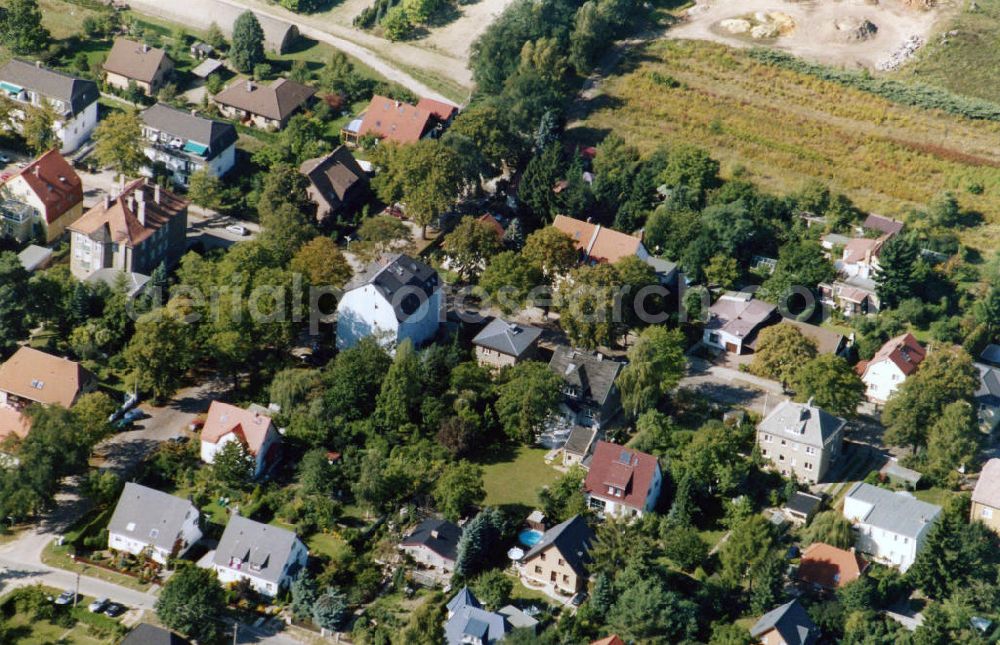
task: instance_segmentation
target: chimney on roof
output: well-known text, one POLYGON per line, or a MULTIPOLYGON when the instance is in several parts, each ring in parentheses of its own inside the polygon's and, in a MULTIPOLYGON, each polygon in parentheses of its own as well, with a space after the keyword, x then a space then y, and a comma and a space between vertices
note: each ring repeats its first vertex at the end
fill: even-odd
POLYGON ((432 529, 434 530, 431 530, 430 534, 433 539, 438 539, 439 537, 439 531, 436 529, 432 529))
POLYGON ((197 110, 194 108, 193 107, 190 111, 191 116, 197 116, 197 110))
POLYGON ((110 207, 111 197, 109 194, 105 194, 103 200, 104 210, 108 210, 110 207))
POLYGON ((39 69, 42 67, 41 62, 40 60, 36 60, 35 63, 36 68, 40 68, 39 69))
POLYGON ((41 176, 40 175, 39 165, 38 164, 34 164, 32 168, 32 170, 33 174, 37 177, 41 176))
POLYGON ((149 49, 149 48, 148 44, 144 43, 142 45, 142 52, 144 53, 148 53, 149 49))
POLYGON ((154 187, 154 201, 157 205, 161 203, 161 187, 158 183, 154 187))
POLYGON ((253 91, 253 83, 251 80, 247 80, 246 85, 246 91, 249 92, 253 91))

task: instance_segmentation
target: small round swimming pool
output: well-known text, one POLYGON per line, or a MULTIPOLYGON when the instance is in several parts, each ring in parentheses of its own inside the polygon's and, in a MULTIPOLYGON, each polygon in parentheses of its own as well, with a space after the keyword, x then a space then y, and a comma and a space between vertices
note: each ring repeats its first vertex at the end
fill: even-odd
POLYGON ((518 535, 518 539, 519 543, 526 547, 530 548, 536 545, 543 537, 543 533, 540 531, 532 529, 524 529, 518 535))

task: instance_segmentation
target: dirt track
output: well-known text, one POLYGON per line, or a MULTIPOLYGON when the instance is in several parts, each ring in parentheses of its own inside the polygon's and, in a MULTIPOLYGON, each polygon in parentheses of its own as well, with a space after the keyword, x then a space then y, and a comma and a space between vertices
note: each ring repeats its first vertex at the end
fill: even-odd
POLYGON ((709 40, 735 46, 764 46, 776 48, 809 59, 834 66, 875 68, 912 36, 928 39, 945 10, 926 10, 904 6, 900 0, 882 0, 876 4, 870 4, 864 0, 815 0, 798 2, 786 0, 698 0, 697 4, 686 12, 685 20, 667 31, 667 38, 709 40), (776 38, 755 39, 746 34, 732 34, 720 25, 720 21, 745 17, 758 12, 780 12, 791 17, 796 24, 792 30, 776 38), (866 40, 849 42, 845 33, 837 30, 835 21, 858 20, 870 20, 877 28, 877 34, 866 40))

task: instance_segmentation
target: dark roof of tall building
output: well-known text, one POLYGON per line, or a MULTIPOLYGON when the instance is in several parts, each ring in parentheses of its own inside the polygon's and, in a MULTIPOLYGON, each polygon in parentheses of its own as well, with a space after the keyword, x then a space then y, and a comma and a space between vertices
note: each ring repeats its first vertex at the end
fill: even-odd
POLYGON ((541 335, 542 330, 535 327, 513 323, 509 323, 500 318, 495 318, 473 338, 473 344, 487 348, 514 357, 519 357, 527 351, 541 335))
POLYGON ((440 286, 439 276, 433 268, 404 254, 388 254, 371 264, 348 285, 347 290, 358 288, 365 285, 371 285, 393 306, 398 320, 403 322, 416 312, 421 306, 440 286))
POLYGON ((367 183, 367 176, 347 147, 339 146, 326 156, 310 159, 302 163, 299 169, 301 173, 307 177, 329 208, 334 209, 344 202, 350 189, 359 183, 367 183))
POLYGON ((614 360, 606 358, 599 354, 574 349, 564 345, 560 345, 555 348, 548 366, 565 380, 564 381, 578 390, 581 398, 593 400, 597 405, 603 405, 611 393, 616 379, 624 364, 614 360))
POLYGON ((547 530, 541 540, 524 555, 523 561, 528 562, 539 554, 553 547, 557 549, 567 563, 577 574, 582 576, 587 574, 586 566, 589 561, 589 550, 594 534, 582 516, 577 515, 547 530))
POLYGON ((168 630, 146 623, 141 623, 131 630, 120 645, 190 645, 190 641, 168 630))
POLYGON ((457 546, 463 530, 455 524, 446 520, 430 518, 423 521, 408 535, 399 543, 404 546, 424 546, 445 559, 453 561, 457 558, 457 546))
MULTIPOLYGON (((49 98, 57 99, 67 104, 67 113, 77 114, 99 99, 99 90, 97 84, 93 81, 74 77, 64 73, 18 59, 12 59, 0 69, 0 82, 31 90, 49 98)), ((1 86, 0 87, 9 93, 13 89, 1 86)))
POLYGON ((175 217, 187 211, 188 202, 168 191, 150 183, 145 179, 137 179, 130 183, 115 199, 104 202, 100 202, 69 227, 69 230, 89 236, 98 235, 102 232, 108 236, 110 241, 122 244, 130 248, 134 248, 146 240, 175 217))
POLYGON ((141 112, 142 121, 146 126, 165 133, 188 142, 200 144, 209 149, 202 156, 208 159, 212 159, 235 143, 238 137, 235 127, 231 124, 200 116, 191 112, 177 109, 160 102, 141 112))
POLYGON ((795 599, 764 614, 753 626, 750 630, 752 637, 758 638, 773 629, 779 633, 783 641, 789 645, 810 645, 818 640, 819 630, 799 601, 795 599))

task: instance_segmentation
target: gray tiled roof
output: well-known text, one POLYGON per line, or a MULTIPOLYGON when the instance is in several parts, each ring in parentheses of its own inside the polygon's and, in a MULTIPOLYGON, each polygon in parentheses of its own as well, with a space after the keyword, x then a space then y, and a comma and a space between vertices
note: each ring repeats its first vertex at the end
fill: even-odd
POLYGON ((594 441, 598 429, 576 425, 571 431, 563 447, 565 452, 575 455, 586 455, 594 441))
POLYGON ((989 344, 984 349, 980 355, 980 359, 985 362, 995 365, 1000 365, 1000 345, 994 344, 989 344))
POLYGON ((260 523, 238 515, 232 515, 229 520, 214 554, 213 563, 221 567, 231 568, 273 583, 279 583, 297 538, 293 532, 277 527, 260 523), (239 565, 234 565, 233 560, 239 560, 239 565))
POLYGON ((563 345, 556 347, 548 365, 551 369, 580 392, 581 398, 590 400, 599 405, 603 405, 612 391, 616 379, 624 364, 601 356, 597 354, 574 349, 563 345))
POLYGON ((119 645, 191 645, 189 641, 174 633, 162 628, 146 623, 141 623, 134 628, 119 645))
POLYGON ((822 448, 842 429, 846 421, 808 403, 804 404, 786 400, 777 406, 758 426, 758 430, 781 437, 793 437, 798 441, 822 448))
POLYGON ((534 327, 513 323, 509 323, 500 318, 495 318, 472 340, 473 344, 485 347, 510 356, 519 357, 532 346, 541 334, 541 329, 534 327))
POLYGON ((445 625, 445 640, 448 645, 461 645, 468 642, 470 637, 486 645, 502 640, 507 631, 508 627, 505 617, 499 613, 489 612, 481 608, 478 602, 467 588, 463 588, 447 605, 450 616, 445 625))
POLYGON ((547 530, 541 540, 524 556, 523 561, 528 562, 537 555, 554 546, 573 570, 579 575, 586 575, 586 566, 589 561, 589 547, 594 537, 593 533, 582 516, 578 515, 547 530))
POLYGON ((158 102, 141 113, 142 121, 146 126, 184 140, 189 140, 210 147, 206 159, 212 159, 236 142, 238 137, 236 130, 231 124, 195 115, 187 111, 177 109, 158 102))
POLYGON ((0 80, 31 90, 46 97, 60 100, 68 105, 70 113, 75 115, 99 99, 98 85, 92 81, 78 78, 18 59, 12 59, 0 69, 0 80))
POLYGON ((108 526, 109 533, 117 533, 168 551, 172 550, 186 520, 193 515, 197 515, 198 511, 190 501, 128 481, 124 488, 108 526))
POLYGON ((804 608, 798 600, 793 600, 764 614, 753 626, 750 630, 752 637, 758 638, 772 629, 778 631, 783 641, 789 645, 810 645, 817 640, 819 631, 804 608))
POLYGON ((407 319, 438 289, 440 282, 437 272, 427 264, 403 254, 386 255, 378 261, 370 263, 365 271, 355 277, 347 287, 347 291, 370 283, 388 302, 392 303, 398 320, 403 321, 407 319))
POLYGON ((810 494, 797 491, 788 501, 784 506, 791 511, 803 514, 807 516, 817 509, 822 502, 822 498, 810 494))
POLYGON ((431 518, 423 521, 407 536, 399 544, 406 546, 423 545, 444 558, 454 561, 457 555, 457 545, 462 533, 462 529, 453 523, 445 520, 431 518))
POLYGON ((895 492, 859 481, 848 492, 846 496, 873 505, 870 511, 861 519, 863 523, 915 539, 927 523, 935 521, 942 511, 940 506, 921 501, 904 492, 895 492))

